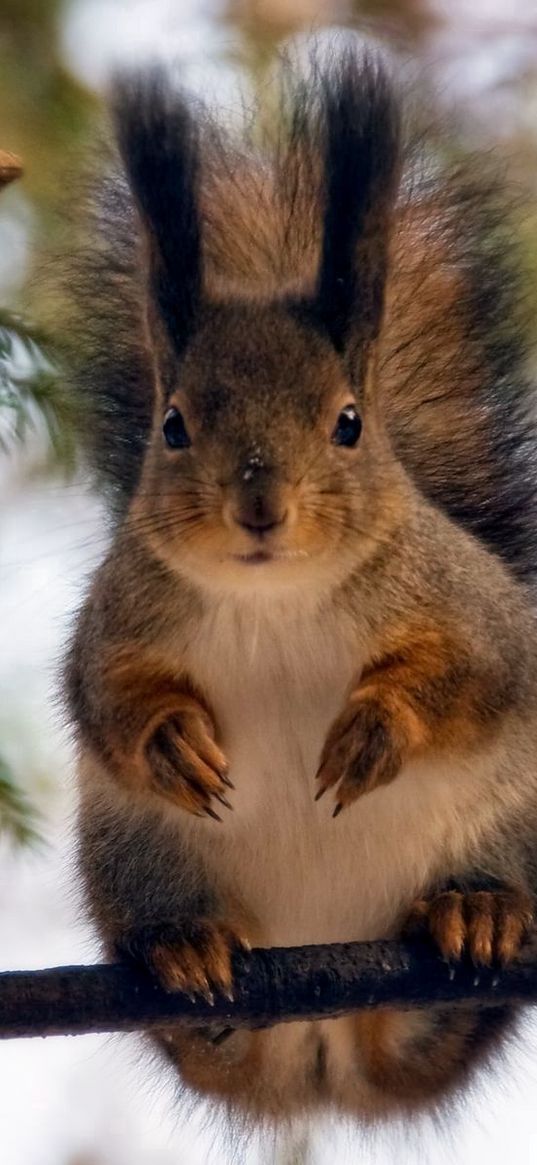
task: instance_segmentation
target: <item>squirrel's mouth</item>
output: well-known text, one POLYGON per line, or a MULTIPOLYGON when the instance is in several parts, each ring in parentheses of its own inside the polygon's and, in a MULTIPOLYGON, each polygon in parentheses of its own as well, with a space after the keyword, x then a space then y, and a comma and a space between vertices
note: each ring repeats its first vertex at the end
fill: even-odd
POLYGON ((263 550, 259 550, 248 554, 235 554, 232 556, 234 561, 235 561, 249 565, 259 565, 263 563, 266 563, 278 557, 278 556, 268 551, 263 550))
POLYGON ((248 565, 259 565, 270 562, 287 562, 308 557, 307 552, 302 550, 274 551, 260 549, 251 553, 235 554, 231 556, 233 561, 242 563, 248 565))

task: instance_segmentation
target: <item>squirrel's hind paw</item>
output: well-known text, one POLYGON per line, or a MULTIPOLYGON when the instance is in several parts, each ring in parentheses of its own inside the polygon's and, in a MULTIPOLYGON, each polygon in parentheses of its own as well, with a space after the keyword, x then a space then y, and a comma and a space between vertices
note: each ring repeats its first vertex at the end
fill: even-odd
POLYGON ((428 900, 420 899, 415 902, 403 929, 405 936, 429 935, 447 961, 457 961, 466 953, 476 965, 507 964, 517 956, 533 920, 532 903, 524 891, 513 889, 491 891, 476 891, 465 893, 455 890, 446 890, 428 900))
POLYGON ((214 992, 221 993, 232 1002, 233 956, 235 951, 249 952, 251 947, 246 935, 232 925, 203 918, 141 931, 125 946, 125 952, 138 963, 142 963, 157 980, 161 987, 170 992, 182 991, 192 999, 199 995, 210 1003, 214 1003, 214 992))

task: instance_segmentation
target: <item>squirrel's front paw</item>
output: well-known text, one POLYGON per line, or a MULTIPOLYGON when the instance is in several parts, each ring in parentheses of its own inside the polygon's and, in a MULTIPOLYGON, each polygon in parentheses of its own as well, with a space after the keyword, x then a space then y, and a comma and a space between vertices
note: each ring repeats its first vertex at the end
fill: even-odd
POLYGON ((405 936, 429 935, 446 960, 457 961, 466 953, 476 965, 491 965, 494 961, 505 965, 516 957, 532 923, 533 913, 531 901, 524 891, 511 888, 492 891, 482 890, 463 893, 457 890, 444 890, 428 900, 420 899, 415 902, 403 929, 405 936))
POLYGON ((169 925, 141 930, 129 941, 123 944, 121 953, 144 965, 158 981, 159 985, 168 991, 182 991, 194 1000, 196 996, 202 996, 210 1003, 214 1003, 214 991, 219 992, 232 1002, 233 954, 237 951, 250 952, 251 946, 245 934, 234 925, 205 918, 184 921, 176 925, 169 925))
POLYGON ((358 690, 350 699, 348 705, 332 726, 324 746, 316 779, 319 783, 316 801, 330 788, 336 786, 336 804, 333 816, 337 815, 361 795, 389 782, 397 775, 402 763, 401 748, 393 729, 392 719, 380 700, 369 697, 361 697, 358 690))
POLYGON ((198 816, 209 816, 218 821, 222 820, 212 805, 213 798, 228 809, 232 808, 225 792, 233 787, 227 774, 228 766, 226 758, 214 740, 214 728, 208 712, 192 697, 186 694, 183 700, 178 697, 177 706, 151 733, 145 745, 145 758, 149 765, 151 785, 156 791, 186 811, 198 816))

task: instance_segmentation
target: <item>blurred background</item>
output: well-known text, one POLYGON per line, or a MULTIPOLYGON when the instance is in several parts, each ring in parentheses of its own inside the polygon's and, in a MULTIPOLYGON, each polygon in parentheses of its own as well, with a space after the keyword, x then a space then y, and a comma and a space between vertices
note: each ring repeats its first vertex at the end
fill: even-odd
MULTIPOLYGON (((55 700, 56 672, 69 622, 87 578, 107 546, 106 516, 77 467, 70 419, 39 324, 44 312, 35 287, 43 252, 61 232, 61 201, 73 189, 101 112, 103 88, 114 64, 165 58, 187 84, 232 111, 239 98, 260 93, 277 49, 313 34, 342 40, 357 33, 388 45, 410 77, 417 72, 426 102, 448 110, 459 129, 459 148, 494 148, 523 199, 519 225, 528 295, 537 302, 537 0, 412 0, 0 0, 0 148, 22 157, 25 177, 0 189, 0 970, 90 961, 97 951, 92 935, 80 921, 72 888, 70 826, 73 798, 70 742, 55 700)), ((159 1078, 140 1057, 135 1038, 82 1037, 0 1043, 0 1151, 3 1165, 194 1165, 209 1162, 239 1163, 405 1165, 469 1165, 482 1157, 492 1165, 524 1165, 537 1159, 537 1033, 528 1019, 509 1059, 443 1128, 425 1125, 366 1139, 345 1124, 320 1124, 271 1143, 231 1144, 202 1108, 191 1113, 176 1108, 171 1084, 159 1078)))

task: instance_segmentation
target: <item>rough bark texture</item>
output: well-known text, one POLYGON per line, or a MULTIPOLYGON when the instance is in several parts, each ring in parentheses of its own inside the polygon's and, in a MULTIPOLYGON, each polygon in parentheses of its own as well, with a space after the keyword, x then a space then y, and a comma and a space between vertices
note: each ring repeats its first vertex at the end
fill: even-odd
POLYGON ((138 1030, 175 1023, 199 1025, 220 1020, 232 1027, 264 1027, 287 1021, 339 1016, 357 1009, 387 1005, 403 1008, 418 1008, 446 1002, 456 1005, 471 999, 482 1005, 510 1002, 527 1003, 537 1001, 537 933, 528 941, 519 960, 508 968, 477 968, 465 960, 451 968, 425 944, 386 942, 256 950, 249 956, 236 956, 235 1003, 217 997, 213 1007, 203 1000, 193 1003, 181 994, 167 994, 142 973, 123 965, 79 966, 0 974, 0 1038, 138 1030))

